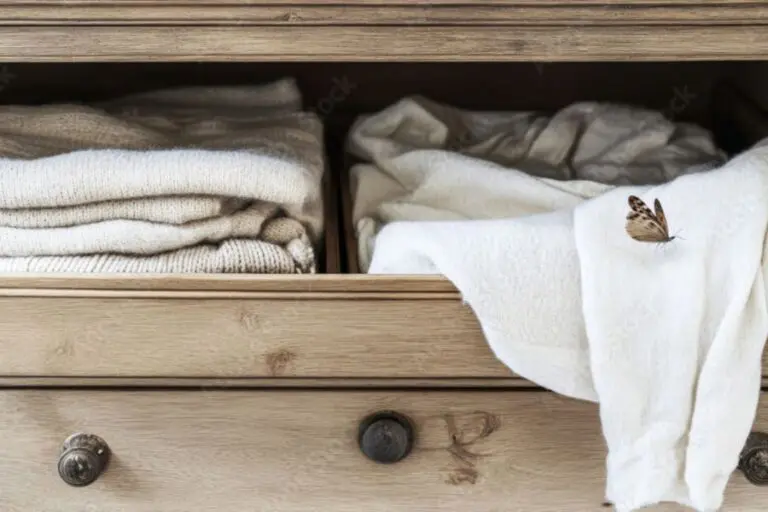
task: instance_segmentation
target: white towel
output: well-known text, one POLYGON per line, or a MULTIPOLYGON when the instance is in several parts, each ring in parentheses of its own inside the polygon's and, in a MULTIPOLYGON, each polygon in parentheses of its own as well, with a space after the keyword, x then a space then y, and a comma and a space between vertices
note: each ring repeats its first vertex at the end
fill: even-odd
POLYGON ((398 220, 447 220, 499 218, 550 211, 565 206, 558 191, 565 191, 570 205, 605 189, 593 182, 612 184, 659 184, 682 174, 696 172, 721 164, 726 157, 715 145, 709 132, 695 125, 668 121, 655 111, 620 105, 596 103, 576 103, 550 116, 525 112, 474 112, 461 110, 418 97, 403 100, 377 113, 359 118, 353 126, 347 141, 349 151, 363 161, 350 169, 354 220, 358 241, 360 269, 367 270, 378 229, 387 222, 398 220), (531 190, 530 180, 521 183, 516 175, 506 179, 500 165, 511 167, 540 178, 551 178, 531 190), (473 160, 456 160, 453 152, 479 157, 473 160), (564 180, 584 180, 577 190, 564 180), (480 163, 480 158, 500 164, 496 166, 480 163))
POLYGON ((768 331, 764 276, 761 264, 768 218, 768 148, 762 146, 737 157, 718 170, 681 177, 668 184, 650 188, 620 188, 577 207, 574 212, 574 233, 581 271, 583 309, 594 385, 599 398, 603 431, 609 446, 607 496, 620 512, 633 510, 662 501, 676 501, 706 512, 720 509, 723 493, 754 420, 761 381, 761 356, 768 331), (673 232, 684 236, 664 245, 638 243, 623 233, 628 194, 636 194, 651 205, 654 197, 661 201, 673 232))
POLYGON ((658 187, 618 187, 573 208, 519 218, 477 221, 393 222, 380 231, 370 273, 437 273, 449 277, 477 316, 490 346, 498 358, 518 374, 561 394, 600 402, 600 416, 609 451, 606 497, 622 512, 665 501, 674 501, 707 512, 719 509, 725 488, 754 419, 761 378, 761 355, 768 332, 764 270, 761 266, 768 215, 768 147, 761 147, 739 156, 718 170, 685 176, 658 187), (660 198, 672 228, 683 236, 665 245, 640 243, 629 238, 624 230, 628 194, 638 194, 648 202, 660 198))
POLYGON ((519 375, 556 392, 572 397, 594 401, 598 399, 592 384, 587 341, 581 311, 578 258, 572 232, 572 215, 567 211, 507 220, 413 222, 401 221, 386 225, 380 232, 369 272, 373 274, 442 274, 452 281, 476 316, 487 341, 497 358, 519 375))
MULTIPOLYGON (((606 496, 620 512, 628 512, 663 501, 674 501, 705 512, 717 510, 755 416, 761 373, 761 355, 768 332, 765 272, 765 233, 768 222, 768 141, 722 166, 720 152, 692 151, 672 182, 653 186, 624 186, 621 179, 603 185, 589 181, 559 181, 444 151, 419 149, 416 134, 400 116, 385 124, 360 122, 350 138, 350 147, 369 163, 358 164, 351 173, 356 227, 372 258, 367 272, 379 274, 442 274, 452 281, 477 317, 493 353, 514 372, 546 388, 571 397, 599 402, 601 421, 608 446, 606 496), (624 230, 628 195, 638 194, 650 204, 657 196, 664 204, 673 234, 681 236, 668 244, 645 244, 630 239, 624 230)), ((622 151, 613 156, 622 162, 622 151)))

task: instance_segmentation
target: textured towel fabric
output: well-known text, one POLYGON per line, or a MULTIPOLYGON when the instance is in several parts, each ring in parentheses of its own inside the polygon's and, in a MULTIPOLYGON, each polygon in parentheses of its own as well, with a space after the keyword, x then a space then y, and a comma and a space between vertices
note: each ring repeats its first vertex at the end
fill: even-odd
MULTIPOLYGON (((256 87, 195 87, 145 92, 94 105, 0 106, 0 251, 0 255, 13 257, 94 255, 98 254, 151 255, 234 238, 265 239, 260 231, 266 218, 287 216, 303 227, 294 240, 277 248, 304 254, 306 244, 317 245, 323 233, 322 176, 325 168, 322 125, 316 114, 301 112, 301 97, 294 81, 287 79, 256 87)), ((296 261, 296 271, 307 268, 306 262, 296 261)), ((266 270, 268 265, 250 265, 266 270)))
POLYGON ((603 430, 609 446, 607 496, 620 512, 632 510, 661 501, 677 501, 706 512, 720 509, 723 493, 754 420, 761 382, 761 356, 768 331, 764 274, 761 266, 768 215, 768 147, 761 147, 738 156, 718 170, 682 177, 668 184, 650 188, 620 188, 577 207, 574 212, 574 232, 581 270, 583 310, 595 388, 598 393, 603 430), (638 243, 624 234, 624 217, 630 192, 650 203, 657 197, 663 204, 673 232, 685 237, 664 245, 638 243))
POLYGON ((724 491, 755 417, 761 378, 761 357, 768 331, 765 272, 765 233, 768 226, 768 146, 754 148, 715 170, 688 175, 658 186, 612 188, 571 208, 516 218, 476 221, 392 222, 380 231, 370 273, 430 273, 448 276, 476 316, 495 355, 515 372, 551 390, 577 398, 599 401, 601 422, 608 447, 606 496, 620 512, 627 512, 664 501, 674 501, 707 512, 720 509, 724 491), (683 236, 667 244, 640 243, 626 236, 624 226, 629 194, 662 201, 673 232, 683 236))
POLYGON ((514 372, 558 393, 599 403, 601 423, 608 447, 606 497, 621 512, 629 512, 664 501, 677 502, 703 512, 717 511, 755 416, 761 377, 761 357, 768 331, 766 292, 768 205, 768 141, 723 164, 717 152, 691 154, 692 168, 681 167, 670 182, 641 185, 608 179, 602 184, 586 180, 562 181, 445 151, 417 149, 425 146, 398 119, 378 127, 388 135, 353 147, 370 149, 367 161, 353 171, 357 229, 376 241, 363 249, 373 253, 368 272, 378 274, 440 274, 451 280, 478 319, 491 350, 514 372), (651 204, 654 198, 662 200, 675 240, 667 244, 640 243, 628 237, 624 227, 629 194, 637 194, 651 204))
POLYGON ((438 274, 446 276, 461 293, 463 300, 476 315, 486 340, 497 358, 519 375, 553 391, 572 397, 597 401, 590 370, 588 346, 581 311, 578 258, 572 234, 572 215, 567 211, 506 220, 454 221, 399 221, 388 224, 381 230, 369 273, 375 274, 438 274))
POLYGON ((596 103, 576 103, 550 116, 524 112, 475 112, 460 110, 418 96, 403 100, 375 114, 359 118, 350 132, 347 143, 350 152, 363 161, 351 169, 351 184, 353 195, 353 218, 357 234, 360 266, 364 272, 368 267, 378 231, 386 222, 402 220, 445 220, 501 218, 552 210, 549 195, 518 188, 517 176, 507 179, 497 176, 500 166, 513 168, 535 177, 548 179, 546 188, 570 190, 566 180, 592 181, 591 190, 598 191, 597 183, 616 185, 661 183, 682 174, 695 172, 720 165, 726 157, 714 144, 710 133, 696 125, 670 122, 657 112, 620 105, 596 103), (454 161, 448 154, 456 152, 499 164, 492 166, 454 161))

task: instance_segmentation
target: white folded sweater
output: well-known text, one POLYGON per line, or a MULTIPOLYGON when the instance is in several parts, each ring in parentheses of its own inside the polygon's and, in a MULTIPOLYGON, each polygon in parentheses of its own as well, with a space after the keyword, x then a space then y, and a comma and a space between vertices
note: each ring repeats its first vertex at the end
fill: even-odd
MULTIPOLYGON (((94 105, 0 106, 0 239, 0 257, 90 257, 96 255, 153 256, 203 244, 217 244, 226 240, 249 239, 273 243, 265 238, 261 228, 268 219, 292 218, 301 229, 290 228, 297 237, 278 247, 287 254, 311 254, 322 236, 324 218, 321 182, 325 167, 322 124, 315 114, 300 111, 301 97, 293 79, 252 87, 193 87, 146 92, 94 105)), ((296 272, 314 268, 314 262, 296 261, 296 272)), ((270 273, 268 261, 250 266, 270 273)), ((257 246, 245 243, 243 250, 257 246)), ((196 251, 185 255, 211 253, 196 251)))

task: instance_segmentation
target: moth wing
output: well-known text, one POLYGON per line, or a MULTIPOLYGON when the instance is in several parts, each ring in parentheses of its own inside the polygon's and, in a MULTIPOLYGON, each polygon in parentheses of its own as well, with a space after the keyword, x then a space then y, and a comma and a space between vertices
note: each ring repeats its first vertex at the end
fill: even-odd
POLYGON ((668 234, 657 221, 655 218, 641 213, 631 212, 628 216, 625 228, 629 236, 636 240, 646 242, 662 242, 668 240, 668 234))
POLYGON ((645 203, 643 200, 636 196, 632 195, 628 199, 628 203, 632 212, 636 212, 637 213, 651 218, 655 218, 655 215, 645 203))
POLYGON ((655 217, 658 223, 663 230, 668 236, 668 226, 665 214, 661 204, 659 200, 655 199, 654 201, 655 217))

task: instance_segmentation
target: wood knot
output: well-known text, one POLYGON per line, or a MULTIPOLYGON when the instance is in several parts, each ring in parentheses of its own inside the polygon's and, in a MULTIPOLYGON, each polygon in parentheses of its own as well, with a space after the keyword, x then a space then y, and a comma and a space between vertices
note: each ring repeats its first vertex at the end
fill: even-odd
POLYGON ((513 53, 520 53, 526 50, 527 46, 528 46, 526 42, 522 40, 514 40, 509 43, 509 50, 513 53))
POLYGON ((304 18, 296 12, 291 10, 285 13, 279 17, 280 21, 291 23, 303 22, 304 18))
POLYGON ((476 411, 471 413, 459 415, 447 414, 444 417, 450 444, 447 450, 458 466, 449 476, 448 483, 459 485, 463 483, 475 484, 479 477, 479 473, 476 468, 476 463, 478 459, 488 456, 488 453, 478 453, 470 448, 491 435, 501 427, 501 421, 498 416, 484 411, 476 411))
POLYGON ((75 351, 74 344, 72 340, 67 338, 63 340, 55 346, 54 351, 54 355, 58 357, 69 357, 73 356, 75 351))
POLYGON ((261 322, 258 314, 248 310, 241 310, 239 318, 240 323, 247 331, 254 331, 259 329, 261 322))
POLYGON ((473 485, 476 483, 479 475, 475 469, 471 468, 458 468, 451 473, 448 478, 447 483, 454 485, 460 485, 466 483, 473 485))
POLYGON ((285 349, 281 349, 276 351, 268 353, 265 357, 266 365, 271 376, 279 376, 283 374, 288 366, 297 356, 294 352, 285 349))

